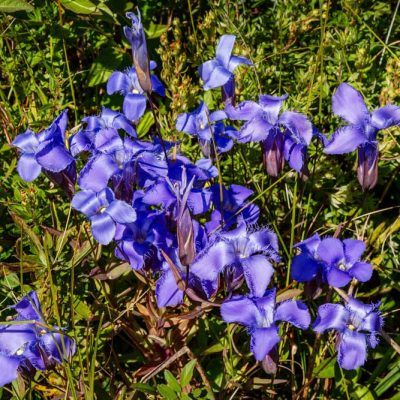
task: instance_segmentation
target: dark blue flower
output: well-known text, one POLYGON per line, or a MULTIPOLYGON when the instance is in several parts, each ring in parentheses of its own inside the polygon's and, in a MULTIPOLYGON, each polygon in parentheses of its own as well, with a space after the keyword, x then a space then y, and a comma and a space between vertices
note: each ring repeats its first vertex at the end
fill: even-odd
POLYGON ((368 110, 361 94, 350 85, 346 83, 340 84, 332 98, 332 111, 349 123, 335 132, 323 151, 327 154, 343 154, 352 152, 357 149, 358 151, 358 168, 357 172, 358 178, 363 190, 373 188, 376 184, 378 176, 378 150, 377 133, 381 130, 400 124, 400 107, 393 105, 387 105, 378 109, 371 113, 368 110))
POLYGON ((379 305, 366 305, 350 297, 345 305, 327 303, 322 305, 318 309, 318 315, 313 327, 316 332, 321 333, 327 330, 334 330, 338 332, 339 340, 337 344, 338 352, 338 362, 341 368, 349 370, 358 368, 365 363, 367 354, 367 344, 374 349, 378 342, 377 336, 381 331, 383 324, 383 319, 377 309, 379 305))
MULTIPOLYGON (((107 93, 111 95, 116 92, 120 93, 124 96, 123 105, 123 111, 125 115, 129 120, 136 121, 143 115, 146 109, 147 98, 144 93, 144 91, 140 85, 137 73, 134 66, 123 72, 117 71, 112 73, 107 83, 107 93)), ((155 75, 151 75, 151 79, 153 91, 161 96, 165 96, 165 89, 163 85, 155 75)), ((156 65, 155 61, 150 61, 150 70, 154 69, 156 65)))
POLYGON ((18 316, 14 319, 12 324, 0 326, 0 366, 1 370, 0 379, 0 388, 17 378, 19 372, 26 370, 36 369, 43 370, 53 367, 55 363, 61 363, 75 353, 75 343, 72 339, 65 335, 58 329, 47 329, 36 293, 32 291, 28 295, 24 297, 14 306, 18 316))
POLYGON ((127 224, 134 222, 136 219, 136 212, 131 206, 123 201, 116 200, 113 192, 110 188, 105 188, 99 192, 95 192, 90 190, 84 190, 76 193, 71 203, 72 207, 81 212, 90 219, 93 237, 100 243, 105 245, 109 243, 114 239, 116 231, 116 223, 127 224))
POLYGON ((256 360, 262 361, 280 341, 277 323, 279 321, 286 321, 301 329, 306 329, 309 325, 311 321, 310 315, 306 306, 303 302, 299 301, 289 300, 276 305, 276 288, 266 292, 263 297, 239 296, 235 296, 230 299, 223 302, 221 306, 221 315, 224 321, 230 323, 235 322, 248 327, 248 331, 251 336, 251 350, 256 360))

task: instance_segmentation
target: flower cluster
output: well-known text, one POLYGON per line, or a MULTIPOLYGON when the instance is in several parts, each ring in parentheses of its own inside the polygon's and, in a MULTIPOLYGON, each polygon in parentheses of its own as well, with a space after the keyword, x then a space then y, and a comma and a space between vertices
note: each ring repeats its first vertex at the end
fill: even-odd
MULTIPOLYGON (((206 90, 221 87, 224 109, 211 112, 203 102, 195 111, 180 114, 176 122, 176 129, 197 138, 204 157, 194 162, 179 151, 179 143, 165 142, 157 128, 152 140, 138 140, 136 126, 148 108, 155 110, 156 95, 165 96, 165 87, 152 72, 157 65, 148 58, 146 41, 140 17, 128 12, 133 26, 123 29, 132 46, 134 66, 124 72, 114 71, 107 84, 107 94, 120 93, 123 97, 122 113, 104 107, 99 115, 83 118, 83 128, 66 141, 67 112, 63 111, 46 130, 36 135, 30 131, 20 134, 12 143, 22 151, 17 170, 26 181, 35 180, 42 170, 72 197, 72 207, 90 220, 93 237, 101 244, 115 243, 115 256, 130 263, 133 270, 152 274, 156 280, 155 296, 159 307, 176 306, 184 301, 185 294, 196 301, 213 301, 223 288, 228 295, 221 307, 222 318, 227 322, 237 322, 248 327, 251 338, 251 349, 258 361, 269 356, 279 341, 277 321, 286 321, 301 329, 310 326, 311 318, 305 303, 291 299, 276 305, 276 288, 267 290, 274 273, 273 264, 280 261, 277 235, 268 228, 257 226, 260 209, 248 198, 253 194, 250 189, 236 184, 226 187, 218 179, 217 161, 236 143, 261 142, 265 170, 274 177, 280 173, 286 162, 303 177, 307 177, 307 150, 314 136, 325 144, 325 153, 340 154, 359 149, 358 177, 364 189, 371 188, 376 184, 378 155, 376 135, 379 130, 400 123, 400 108, 395 106, 387 106, 369 114, 360 94, 348 84, 341 84, 333 97, 333 111, 348 121, 350 125, 340 128, 329 141, 315 128, 306 116, 294 111, 280 111, 287 96, 260 95, 258 102, 245 101, 236 106, 234 70, 241 64, 252 65, 245 57, 231 55, 236 37, 224 34, 217 47, 216 58, 201 65, 199 71, 206 90), (246 121, 238 131, 229 121, 246 121), (85 165, 77 172, 78 159, 82 154, 85 165), (249 295, 236 294, 246 283, 249 295), (76 181, 81 190, 74 194, 76 181)), ((366 247, 362 241, 349 239, 321 238, 315 235, 296 245, 302 252, 292 260, 292 278, 301 282, 312 280, 335 287, 343 287, 354 278, 364 283, 372 276, 372 265, 359 260, 366 247)), ((318 332, 333 328, 339 332, 339 363, 344 368, 356 368, 364 362, 367 342, 373 347, 382 322, 374 306, 366 306, 351 298, 345 306, 326 304, 319 308, 314 330, 318 332), (360 350, 353 362, 349 353, 360 350)), ((19 343, 8 351, 12 365, 21 365, 13 358, 23 345, 19 343)), ((60 361, 43 343, 46 331, 35 344, 60 361)), ((36 367, 31 358, 23 357, 36 367)))
POLYGON ((45 370, 54 367, 55 364, 61 363, 75 353, 75 342, 67 336, 57 327, 49 327, 45 322, 38 299, 37 294, 33 291, 24 297, 14 306, 17 316, 6 325, 0 325, 0 365, 1 369, 0 380, 0 387, 16 379, 18 374, 30 375, 36 370, 45 370))

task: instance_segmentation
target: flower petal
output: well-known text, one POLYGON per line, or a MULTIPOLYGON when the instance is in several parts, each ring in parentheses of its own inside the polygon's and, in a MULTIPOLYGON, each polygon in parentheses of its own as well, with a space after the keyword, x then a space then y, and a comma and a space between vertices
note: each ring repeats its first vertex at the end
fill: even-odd
POLYGON ((123 201, 117 200, 113 200, 115 201, 111 202, 105 211, 115 221, 122 224, 133 223, 136 219, 136 213, 134 209, 130 205, 123 201))
POLYGON ((233 73, 237 66, 238 68, 238 66, 243 64, 251 66, 254 64, 251 61, 246 58, 242 56, 231 56, 231 57, 228 64, 228 70, 233 73))
POLYGON ((147 101, 145 96, 141 94, 134 94, 130 93, 125 96, 123 103, 123 111, 126 117, 130 120, 134 121, 138 121, 143 114, 145 113, 146 109, 147 101))
POLYGON ((12 356, 8 356, 0 353, 0 367, 1 371, 0 378, 0 388, 9 383, 10 383, 18 377, 18 368, 21 362, 21 358, 12 356))
POLYGON ((182 303, 183 299, 183 292, 178 287, 174 275, 171 270, 166 270, 156 282, 156 288, 155 293, 158 307, 175 306, 182 303))
POLYGON ((348 370, 356 369, 364 364, 366 360, 367 352, 366 336, 360 333, 346 329, 346 331, 341 335, 340 340, 338 354, 338 362, 341 368, 348 370))
POLYGON ((220 39, 216 49, 216 59, 226 68, 228 68, 228 66, 235 41, 236 37, 233 35, 223 35, 220 39))
POLYGON ((251 336, 251 350, 254 356, 257 361, 262 361, 266 356, 280 340, 280 338, 278 334, 278 330, 276 326, 272 326, 267 328, 257 328, 252 331, 251 336))
POLYGON ((159 96, 164 97, 166 94, 164 85, 162 83, 157 76, 153 75, 151 75, 152 91, 158 94, 159 96))
POLYGON ((30 319, 39 321, 43 321, 41 307, 39 302, 38 297, 35 291, 31 291, 18 302, 15 306, 15 310, 17 311, 19 320, 30 320, 30 319))
POLYGON ((281 109, 283 102, 288 98, 288 94, 282 96, 264 95, 259 95, 259 103, 263 110, 263 111, 267 113, 269 121, 273 124, 277 123, 279 113, 281 109))
POLYGON ((279 118, 279 123, 286 127, 294 137, 298 139, 303 143, 308 145, 311 141, 313 134, 313 128, 312 124, 305 115, 297 112, 285 111, 279 118))
POLYGON ((79 176, 78 181, 79 186, 83 189, 87 189, 95 191, 99 191, 103 189, 107 186, 109 179, 119 170, 118 166, 114 160, 110 155, 102 154, 93 157, 89 160, 85 166, 81 171, 79 176))
POLYGON ((52 172, 59 172, 63 170, 75 160, 67 150, 64 144, 55 140, 48 140, 40 145, 36 153, 36 160, 43 168, 52 172))
POLYGON ((85 216, 90 217, 94 215, 100 209, 102 205, 97 197, 95 192, 88 190, 82 190, 74 195, 73 200, 72 198, 71 206, 75 209, 83 213, 85 216))
POLYGON ((66 335, 55 332, 50 332, 41 336, 40 340, 41 344, 44 348, 48 356, 55 360, 59 363, 61 363, 66 359, 74 354, 76 349, 75 346, 75 342, 73 339, 66 335))
POLYGON ((311 318, 307 306, 303 302, 299 301, 288 300, 283 302, 277 306, 274 321, 284 321, 288 322, 297 327, 302 329, 306 329, 311 323, 311 318))
POLYGON ((344 259, 344 253, 343 246, 342 242, 338 239, 334 238, 325 238, 320 242, 317 252, 320 259, 331 265, 335 264, 344 259))
POLYGON ((250 141, 253 142, 259 142, 267 139, 269 135, 272 128, 272 125, 268 122, 261 116, 255 116, 253 119, 245 123, 242 127, 239 132, 238 142, 242 143, 246 143, 250 141))
POLYGON ((112 94, 116 92, 120 92, 121 94, 125 94, 129 89, 129 79, 126 73, 120 72, 121 71, 117 71, 113 72, 108 80, 107 85, 107 94, 111 95, 112 94))
POLYGON ((238 323, 247 326, 253 326, 257 325, 257 321, 261 318, 261 314, 256 305, 251 299, 245 296, 235 296, 230 299, 223 302, 220 309, 221 315, 223 320, 228 323, 238 323))
POLYGON ((112 153, 118 150, 123 148, 123 142, 116 129, 112 128, 105 128, 96 133, 94 139, 94 143, 97 150, 103 153, 112 153))
POLYGON ((242 265, 245 278, 248 287, 252 295, 258 297, 262 297, 264 294, 274 272, 274 270, 271 264, 265 256, 261 255, 254 255, 242 261, 242 265))
POLYGON ((387 105, 380 108, 373 112, 371 117, 371 121, 374 126, 378 129, 385 129, 400 124, 400 107, 393 105, 387 105))
POLYGON ((30 182, 37 178, 40 174, 42 170, 41 165, 37 161, 34 154, 22 153, 18 161, 17 168, 18 173, 21 178, 26 182, 30 182))
POLYGON ((219 273, 228 265, 233 264, 236 258, 234 252, 234 250, 231 244, 224 241, 220 241, 213 244, 205 250, 199 258, 194 261, 190 268, 191 273, 197 275, 200 279, 204 279, 210 281, 215 281, 218 277, 219 273))
POLYGON ((368 263, 362 262, 356 262, 348 271, 350 275, 351 276, 361 282, 366 282, 371 278, 373 270, 372 265, 368 263))
POLYGON ((349 153, 355 150, 359 146, 367 141, 367 139, 363 131, 358 127, 349 125, 338 129, 333 135, 327 146, 324 149, 324 153, 329 154, 342 154, 349 153))
POLYGON ((298 172, 302 171, 305 163, 306 157, 307 148, 305 145, 301 144, 295 144, 291 149, 289 153, 289 157, 286 158, 291 168, 298 172))
POLYGON ((30 323, 18 323, 10 325, 2 325, 0 328, 0 353, 13 354, 24 349, 28 344, 36 340, 36 335, 35 328, 34 324, 30 323))
POLYGON ((106 245, 112 241, 115 235, 116 228, 115 223, 111 217, 108 214, 104 213, 102 214, 98 214, 91 217, 91 221, 92 223, 91 228, 93 236, 100 244, 106 245))
POLYGON ((262 113, 262 109, 259 104, 253 101, 245 101, 241 103, 236 107, 229 104, 225 107, 225 111, 228 116, 231 120, 243 120, 247 121, 253 119, 258 113, 262 113))
POLYGON ((13 140, 12 144, 20 149, 24 152, 30 153, 34 153, 39 145, 39 140, 37 135, 32 131, 28 129, 27 131, 21 134, 17 135, 15 139, 13 140))
MULTIPOLYGON (((206 76, 203 72, 202 78, 204 83, 204 89, 207 90, 215 88, 220 87, 227 83, 228 81, 232 76, 232 75, 228 70, 223 67, 219 65, 218 65, 211 69, 210 69, 208 74, 206 76), (204 80, 203 78, 204 75, 204 80)), ((209 62, 211 61, 208 61, 201 66, 203 66, 209 62)))
POLYGON ((356 125, 362 125, 370 119, 369 112, 362 96, 359 92, 350 85, 346 83, 341 83, 334 94, 332 98, 332 111, 337 115, 341 117, 350 123, 356 125))
POLYGON ((329 285, 335 287, 339 288, 344 286, 348 284, 351 280, 351 277, 348 271, 341 270, 335 267, 331 267, 326 273, 326 279, 329 285))
POLYGON ((306 282, 314 279, 317 275, 320 268, 318 262, 307 253, 302 253, 294 257, 293 256, 291 267, 291 278, 299 282, 306 282))
POLYGON ((352 264, 356 262, 360 259, 366 248, 365 244, 364 242, 360 240, 350 239, 344 239, 343 242, 344 247, 344 251, 346 263, 352 264))
POLYGON ((338 331, 342 331, 345 329, 347 321, 349 317, 349 311, 343 306, 340 304, 325 303, 319 307, 317 313, 317 317, 313 325, 313 329, 315 332, 322 333, 326 330, 333 329, 338 331))

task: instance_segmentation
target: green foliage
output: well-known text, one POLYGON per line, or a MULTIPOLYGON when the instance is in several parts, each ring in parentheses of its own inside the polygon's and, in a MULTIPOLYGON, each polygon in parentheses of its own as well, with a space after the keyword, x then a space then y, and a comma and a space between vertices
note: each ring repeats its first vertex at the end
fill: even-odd
MULTIPOLYGON (((103 248, 92 241, 88 224, 70 209, 68 200, 45 176, 28 185, 16 175, 17 152, 8 144, 25 129, 43 130, 61 109, 70 107, 70 125, 77 131, 81 117, 97 113, 102 105, 116 109, 122 105, 120 96, 105 96, 105 83, 113 70, 123 70, 131 65, 130 49, 121 31, 127 21, 123 14, 139 5, 149 38, 149 51, 167 88, 167 99, 157 105, 162 133, 169 139, 182 140, 181 150, 194 159, 199 152, 196 142, 176 132, 174 125, 178 113, 195 109, 202 98, 214 110, 222 105, 219 91, 202 92, 197 65, 213 57, 218 36, 228 32, 238 36, 234 52, 251 58, 256 67, 237 69, 237 100, 256 99, 259 93, 290 94, 287 107, 306 113, 324 134, 334 131, 340 121, 331 116, 331 97, 338 83, 346 80, 360 90, 371 107, 400 101, 399 14, 394 16, 396 2, 351 0, 333 1, 282 0, 218 1, 165 1, 123 2, 115 0, 38 0, 34 2, 0 0, 0 121, 1 125, 0 148, 0 301, 1 321, 13 312, 7 307, 31 289, 37 289, 47 320, 64 327, 77 343, 77 355, 71 362, 48 372, 38 372, 30 385, 19 379, 11 388, 0 389, 0 399, 84 398, 89 399, 147 398, 188 399, 229 398, 289 398, 301 392, 307 373, 313 380, 308 394, 317 398, 399 399, 400 373, 398 354, 382 340, 364 367, 355 373, 340 370, 335 359, 335 337, 326 337, 325 345, 317 349, 314 370, 309 371, 313 333, 296 331, 297 348, 293 345, 294 331, 284 326, 278 374, 272 380, 251 357, 246 330, 221 323, 217 310, 204 310, 198 319, 191 318, 189 301, 182 306, 181 315, 169 310, 158 310, 154 304, 154 278, 130 272, 126 264, 116 261, 112 248, 103 248), (185 346, 190 349, 171 364, 163 364, 185 346), (394 18, 393 31, 385 44, 391 19, 394 18), (168 365, 153 376, 152 372, 160 364, 168 365)), ((259 145, 238 146, 220 161, 224 184, 241 183, 254 189, 253 200, 261 207, 261 224, 269 224, 279 235, 282 260, 276 269, 277 280, 285 281, 293 252, 290 245, 316 232, 333 235, 339 224, 346 224, 342 235, 366 240, 368 257, 375 270, 372 282, 355 288, 358 297, 367 302, 382 300, 386 329, 395 341, 400 342, 398 318, 400 279, 400 227, 399 128, 392 128, 379 135, 381 157, 378 186, 369 194, 362 193, 354 177, 355 156, 330 157, 321 153, 321 146, 314 141, 310 149, 310 179, 304 183, 287 167, 277 181, 263 172, 259 145)), ((137 128, 140 137, 149 137, 155 130, 153 114, 147 112, 137 128)))

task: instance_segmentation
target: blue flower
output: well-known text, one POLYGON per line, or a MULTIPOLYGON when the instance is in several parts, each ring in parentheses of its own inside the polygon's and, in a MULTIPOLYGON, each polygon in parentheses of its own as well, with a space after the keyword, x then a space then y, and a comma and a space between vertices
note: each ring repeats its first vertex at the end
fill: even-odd
POLYGON ((76 193, 71 203, 72 207, 81 212, 90 219, 93 237, 100 243, 105 245, 109 243, 114 239, 116 231, 116 223, 127 224, 134 222, 136 219, 136 212, 131 206, 123 201, 116 200, 113 192, 110 188, 105 188, 99 192, 95 192, 90 190, 84 190, 76 193))
POLYGON ((30 129, 24 133, 17 136, 12 143, 21 150, 21 156, 18 162, 17 169, 21 178, 28 182, 32 181, 38 177, 43 168, 47 172, 56 173, 60 173, 71 165, 75 163, 74 159, 66 147, 65 142, 65 133, 67 125, 67 114, 68 110, 64 110, 52 123, 48 128, 35 135, 30 129))
POLYGON ((231 55, 236 37, 233 35, 223 35, 218 43, 216 51, 216 58, 205 62, 199 68, 199 72, 204 84, 204 89, 207 90, 219 87, 223 87, 223 95, 225 103, 230 103, 233 101, 234 93, 234 75, 233 73, 236 67, 241 64, 252 65, 250 61, 244 57, 240 56, 233 56, 231 55))
POLYGON ((221 306, 221 316, 224 321, 230 323, 235 322, 248 327, 248 331, 251 336, 251 350, 257 360, 262 362, 280 341, 277 323, 279 321, 286 321, 301 329, 306 329, 309 325, 311 321, 310 315, 306 306, 303 302, 299 301, 288 300, 276 305, 276 288, 266 292, 263 297, 240 296, 235 296, 230 299, 223 302, 221 306))
POLYGON ((47 329, 36 292, 32 291, 26 296, 21 299, 14 307, 17 312, 17 317, 14 319, 12 324, 0 326, 0 388, 17 378, 19 372, 29 371, 33 368, 43 370, 53 367, 57 363, 61 363, 75 353, 75 343, 72 339, 65 335, 58 329, 47 329))
POLYGON ((315 132, 310 121, 302 114, 295 112, 287 111, 279 115, 280 110, 284 100, 289 96, 280 96, 261 95, 259 98, 259 103, 252 101, 245 101, 239 104, 236 108, 231 105, 225 106, 225 111, 230 119, 247 121, 240 130, 237 140, 242 143, 253 142, 261 142, 263 150, 263 160, 264 166, 269 175, 276 177, 282 169, 284 164, 284 158, 288 161, 289 165, 298 172, 303 174, 307 174, 307 149, 315 132))
POLYGON ((131 44, 132 48, 133 61, 140 86, 146 93, 151 93, 152 89, 152 83, 150 73, 150 67, 145 34, 141 20, 140 12, 138 10, 138 16, 131 12, 126 13, 127 18, 131 19, 132 23, 131 27, 124 26, 124 33, 126 37, 131 44))
POLYGON ((347 125, 340 128, 335 132, 323 151, 327 154, 343 154, 352 152, 357 149, 358 151, 358 165, 357 174, 359 182, 364 190, 373 188, 376 185, 378 176, 378 150, 377 133, 381 130, 400 124, 400 107, 393 105, 387 105, 378 109, 371 113, 368 110, 361 94, 350 85, 346 83, 340 84, 332 98, 332 111, 349 123, 347 125))
POLYGON ((345 305, 327 303, 322 305, 318 309, 318 315, 313 327, 316 332, 321 333, 327 330, 335 330, 338 334, 339 340, 337 344, 338 352, 338 362, 341 368, 349 370, 355 369, 361 366, 365 363, 367 354, 367 345, 374 349, 378 342, 377 336, 381 331, 383 324, 383 319, 377 309, 379 305, 366 305, 350 297, 345 305))
MULTIPOLYGON (((140 85, 137 73, 134 66, 123 72, 117 71, 112 73, 107 83, 107 93, 111 95, 116 92, 120 93, 124 96, 123 105, 123 111, 125 115, 129 120, 136 121, 143 115, 146 109, 147 98, 144 94, 144 91, 140 85)), ((161 96, 165 96, 165 89, 163 85, 155 75, 151 75, 151 79, 153 91, 161 96)), ((150 70, 154 69, 156 65, 155 61, 150 61, 150 70)))
POLYGON ((217 235, 217 239, 208 247, 202 253, 191 266, 191 272, 199 277, 202 282, 213 282, 217 281, 220 274, 228 268, 234 271, 228 271, 237 281, 241 276, 245 279, 251 295, 259 297, 263 296, 273 274, 274 270, 270 261, 276 261, 280 259, 277 254, 278 248, 278 241, 275 233, 266 228, 251 231, 243 222, 236 229, 226 232, 217 235))
POLYGON ((309 239, 294 245, 302 250, 301 254, 294 257, 292 261, 291 274, 292 278, 300 282, 309 281, 319 277, 333 287, 342 287, 346 285, 354 278, 362 282, 368 281, 372 275, 372 265, 361 260, 361 257, 365 250, 365 243, 359 240, 347 239, 342 241, 336 238, 328 237, 321 240, 317 233, 309 239))

